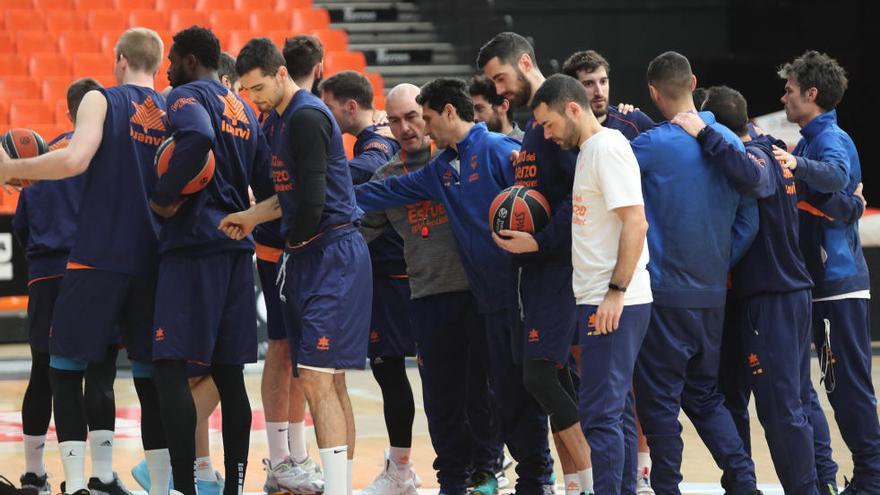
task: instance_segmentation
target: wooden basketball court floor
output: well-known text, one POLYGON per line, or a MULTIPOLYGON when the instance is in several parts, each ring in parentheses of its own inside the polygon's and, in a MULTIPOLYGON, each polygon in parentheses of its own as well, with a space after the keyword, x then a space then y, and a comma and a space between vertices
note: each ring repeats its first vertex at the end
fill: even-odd
MULTIPOLYGON (((383 466, 383 450, 388 446, 382 411, 381 393, 369 370, 349 372, 347 380, 356 417, 357 437, 353 478, 355 490, 368 486, 383 466)), ((26 384, 29 356, 26 345, 0 345, 0 473, 16 483, 24 467, 21 443, 20 406, 26 384)), ((139 489, 128 471, 143 457, 139 436, 137 400, 129 374, 121 371, 115 386, 117 404, 116 441, 114 456, 114 467, 131 490, 139 489)), ((684 492, 691 494, 722 494, 719 484, 720 472, 685 415, 681 415, 685 448, 683 460, 684 492)), ((245 492, 260 493, 265 477, 260 460, 267 455, 260 394, 260 366, 256 365, 247 369, 246 383, 254 415, 245 492)), ((434 455, 430 442, 422 402, 419 376, 415 366, 408 366, 408 373, 416 398, 416 416, 413 431, 413 458, 416 469, 424 482, 421 492, 426 495, 437 493, 437 485, 431 465, 434 455)), ((760 486, 766 495, 781 493, 761 427, 752 408, 751 417, 753 454, 760 486)), ((842 487, 843 476, 852 473, 852 461, 833 419, 833 412, 818 384, 819 372, 814 358, 813 372, 814 382, 830 424, 835 459, 840 466, 838 482, 842 487)), ((54 435, 50 433, 46 451, 46 463, 55 492, 63 477, 54 435)), ((211 425, 212 455, 215 467, 222 471, 222 445, 220 431, 220 419, 216 413, 211 425)), ((310 454, 318 458, 313 428, 308 428, 310 454)), ((874 357, 874 384, 880 384, 880 358, 874 357)), ((557 479, 562 480, 557 461, 557 479)), ((508 473, 512 478, 515 472, 511 469, 508 473)), ((512 487, 501 491, 512 492, 512 487)))

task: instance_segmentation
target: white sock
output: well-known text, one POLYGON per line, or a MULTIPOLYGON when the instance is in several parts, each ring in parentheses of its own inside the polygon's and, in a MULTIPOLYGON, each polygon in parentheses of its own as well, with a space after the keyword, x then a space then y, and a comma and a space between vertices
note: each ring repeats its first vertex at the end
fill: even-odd
POLYGON ((86 489, 85 474, 85 459, 86 441, 67 441, 65 442, 59 442, 59 448, 65 477, 66 489, 65 493, 71 494, 79 490, 86 489))
POLYGON ((325 480, 324 495, 348 495, 347 488, 347 475, 342 475, 349 470, 347 463, 347 445, 343 445, 319 450, 321 461, 323 467, 325 480))
POLYGON ((46 435, 23 435, 25 454, 25 473, 33 473, 39 476, 46 474, 44 462, 44 454, 46 435))
POLYGON ((405 481, 410 479, 412 475, 410 467, 410 460, 411 448, 394 447, 392 446, 389 450, 389 458, 396 466, 400 475, 400 479, 405 481))
POLYGON ((347 459, 347 482, 346 491, 347 495, 352 495, 353 491, 353 459, 347 459))
POLYGON ((646 452, 640 452, 637 454, 638 476, 641 476, 645 474, 650 475, 652 464, 650 453, 646 452))
POLYGON ((580 495, 582 491, 581 488, 579 475, 577 473, 573 474, 564 474, 565 494, 568 495, 580 495))
POLYGON ((207 456, 205 457, 197 457, 195 461, 195 474, 197 479, 204 481, 213 482, 217 481, 216 473, 212 465, 211 456, 207 456))
POLYGON ((294 423, 288 423, 287 439, 290 457, 296 462, 299 463, 304 462, 308 457, 308 450, 305 431, 305 421, 294 423))
POLYGON ((288 448, 288 423, 284 421, 282 422, 266 422, 266 431, 268 443, 269 455, 269 459, 272 467, 282 462, 290 456, 288 448))
POLYGON ((593 471, 592 467, 590 467, 577 473, 579 478, 581 487, 583 492, 589 493, 593 493, 593 471))
POLYGON ((172 474, 170 462, 170 456, 169 451, 166 447, 165 449, 157 449, 145 451, 145 457, 151 484, 149 495, 168 495, 168 490, 172 474))
POLYGON ((92 462, 92 476, 99 478, 102 483, 109 483, 113 481, 113 469, 112 465, 113 455, 114 432, 111 430, 94 430, 89 432, 89 440, 90 454, 92 462))

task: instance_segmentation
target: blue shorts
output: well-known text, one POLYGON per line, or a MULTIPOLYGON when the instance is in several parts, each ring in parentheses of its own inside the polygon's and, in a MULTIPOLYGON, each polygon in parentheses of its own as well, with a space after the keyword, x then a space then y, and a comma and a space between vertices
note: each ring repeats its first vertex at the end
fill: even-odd
POLYGON ((303 247, 285 249, 286 264, 282 278, 282 287, 286 306, 292 306, 284 315, 300 314, 301 325, 297 332, 291 334, 291 359, 294 364, 318 368, 339 369, 364 369, 366 364, 372 294, 372 271, 367 246, 361 234, 352 225, 326 232, 303 247))
POLYGON ((52 318, 56 301, 60 290, 63 274, 58 276, 38 278, 28 284, 28 316, 29 342, 32 349, 42 353, 50 353, 49 341, 52 324, 52 318))
POLYGON ((156 305, 153 336, 153 360, 184 360, 206 365, 214 364, 237 365, 257 361, 256 308, 253 273, 253 254, 248 251, 226 251, 206 255, 190 256, 172 253, 163 255, 160 260, 156 296, 156 305))
POLYGON ((106 359, 107 348, 122 342, 131 361, 150 362, 152 354, 151 334, 153 318, 156 283, 154 279, 95 269, 69 269, 61 281, 59 294, 55 303, 50 340, 50 353, 55 356, 97 362, 106 359))
POLYGON ((279 264, 257 258, 257 267, 264 301, 266 309, 266 316, 268 331, 268 338, 271 340, 283 340, 288 338, 288 333, 285 326, 285 319, 282 313, 282 306, 276 281, 279 264))
POLYGON ((410 287, 408 278, 396 278, 388 276, 374 276, 373 281, 373 291, 371 321, 369 340, 368 357, 372 359, 378 357, 404 357, 416 355, 416 348, 410 316, 410 287))
POLYGON ((524 350, 523 355, 525 360, 546 360, 561 364, 567 364, 573 343, 577 342, 577 318, 576 303, 572 289, 572 266, 536 265, 525 265, 520 270, 519 287, 523 316, 523 340, 524 350))

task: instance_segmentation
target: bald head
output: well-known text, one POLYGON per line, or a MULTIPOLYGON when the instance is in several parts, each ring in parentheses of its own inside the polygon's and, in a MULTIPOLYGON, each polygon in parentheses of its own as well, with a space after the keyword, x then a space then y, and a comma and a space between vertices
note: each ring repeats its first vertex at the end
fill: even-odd
POLYGON ((396 86, 390 90, 386 97, 386 110, 392 134, 406 152, 411 153, 418 152, 430 145, 430 141, 425 132, 425 124, 422 118, 422 107, 416 101, 416 97, 420 92, 420 88, 407 82, 396 86))

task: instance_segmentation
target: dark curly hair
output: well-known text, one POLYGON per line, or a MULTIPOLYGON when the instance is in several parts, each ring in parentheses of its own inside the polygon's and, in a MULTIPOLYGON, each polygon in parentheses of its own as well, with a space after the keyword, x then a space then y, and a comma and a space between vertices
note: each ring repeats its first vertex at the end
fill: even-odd
POLYGON ((833 109, 840 103, 847 88, 848 82, 845 71, 841 65, 833 58, 826 54, 813 50, 809 50, 791 62, 785 64, 778 69, 778 75, 783 79, 794 78, 800 87, 802 93, 810 88, 816 87, 817 91, 816 104, 824 110, 829 111, 833 109))
POLYGON ((173 44, 171 50, 175 51, 178 55, 184 56, 192 54, 199 62, 203 66, 209 69, 218 70, 221 52, 219 40, 212 31, 206 28, 198 26, 192 26, 175 34, 173 38, 173 44))

